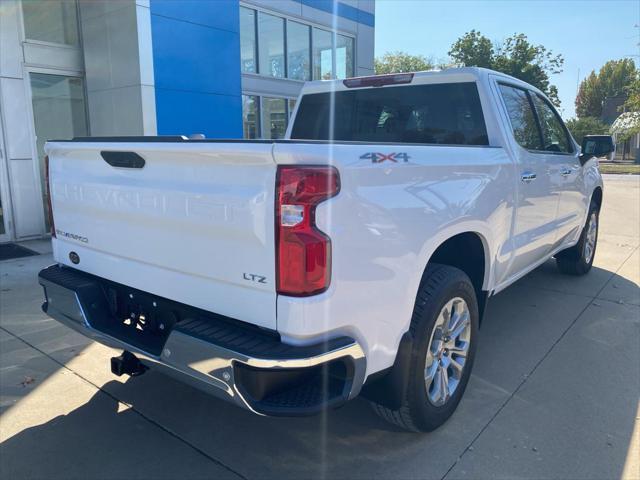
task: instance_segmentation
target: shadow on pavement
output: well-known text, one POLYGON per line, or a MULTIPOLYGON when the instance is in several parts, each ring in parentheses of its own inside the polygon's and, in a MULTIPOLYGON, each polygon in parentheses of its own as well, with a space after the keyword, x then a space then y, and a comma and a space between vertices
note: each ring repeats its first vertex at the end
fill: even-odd
POLYGON ((186 470, 190 477, 240 478, 216 464, 160 428, 150 423, 134 410, 116 402, 102 391, 97 391, 87 403, 65 415, 58 416, 43 424, 26 429, 1 444, 0 472, 4 478, 181 478, 186 470))

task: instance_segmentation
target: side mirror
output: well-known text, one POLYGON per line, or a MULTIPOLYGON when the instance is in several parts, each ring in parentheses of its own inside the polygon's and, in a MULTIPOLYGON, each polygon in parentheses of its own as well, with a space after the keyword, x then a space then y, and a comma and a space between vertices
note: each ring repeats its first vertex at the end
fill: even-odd
POLYGON ((612 160, 615 152, 615 146, 613 139, 610 135, 586 135, 583 139, 580 158, 581 163, 583 164, 592 157, 605 158, 612 160))

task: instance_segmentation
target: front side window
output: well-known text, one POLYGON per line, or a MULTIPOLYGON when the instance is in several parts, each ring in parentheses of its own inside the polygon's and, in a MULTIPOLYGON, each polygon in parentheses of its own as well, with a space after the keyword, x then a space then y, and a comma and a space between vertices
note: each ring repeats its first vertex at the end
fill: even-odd
POLYGON ((257 73, 256 66, 256 50, 255 11, 244 7, 240 7, 240 38, 241 60, 241 68, 242 72, 257 73))
POLYGON ((313 28, 313 80, 327 80, 333 78, 333 56, 332 33, 328 31, 316 28, 313 28))
POLYGON ((305 81, 310 79, 310 27, 293 21, 288 21, 287 26, 288 73, 287 77, 292 79, 305 81))
POLYGON ((284 137, 288 121, 286 111, 286 99, 280 98, 262 97, 262 138, 269 139, 279 139, 284 137))
POLYGON ((488 138, 482 109, 476 84, 472 82, 458 83, 400 86, 352 90, 303 95, 293 126, 291 137, 298 139, 407 143, 463 145, 488 145, 488 138))
POLYGON ((565 128, 560 118, 550 105, 540 95, 531 93, 531 96, 537 112, 542 132, 543 144, 543 150, 551 152, 562 153, 571 153, 573 149, 565 128))
POLYGON ((513 134, 515 139, 519 145, 526 149, 533 150, 542 150, 540 134, 531 102, 526 91, 522 89, 508 85, 503 84, 499 84, 499 88, 504 102, 511 125, 513 134))
POLYGON ((284 26, 284 19, 272 15, 258 12, 258 44, 259 74, 277 77, 285 77, 284 26))
POLYGON ((336 48, 335 52, 336 64, 336 78, 341 79, 353 77, 354 73, 353 71, 354 63, 354 38, 338 34, 336 37, 336 48))
POLYGON ((25 35, 26 39, 75 46, 79 44, 78 37, 77 6, 75 0, 49 0, 45 1, 27 0, 22 0, 22 6, 25 35))

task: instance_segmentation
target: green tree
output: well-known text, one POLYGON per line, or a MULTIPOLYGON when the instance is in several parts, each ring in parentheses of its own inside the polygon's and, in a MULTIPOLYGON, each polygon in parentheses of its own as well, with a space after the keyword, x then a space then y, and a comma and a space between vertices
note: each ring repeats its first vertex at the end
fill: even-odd
POLYGON ((504 41, 502 45, 494 44, 477 30, 471 30, 456 41, 450 49, 449 54, 453 60, 466 66, 475 66, 489 68, 502 72, 522 80, 538 88, 545 93, 556 106, 560 105, 557 88, 550 83, 550 76, 562 72, 564 60, 561 55, 555 55, 543 45, 532 45, 525 34, 515 34, 504 41))
POLYGON ((636 112, 640 111, 640 73, 637 78, 630 84, 626 90, 628 97, 624 105, 624 109, 627 111, 632 111, 636 112))
POLYGON ((579 118, 594 117, 599 117, 602 112, 602 104, 604 96, 602 90, 598 77, 595 71, 592 71, 580 84, 575 102, 576 114, 579 118))
POLYGON ((429 70, 433 68, 433 63, 423 55, 413 55, 400 51, 394 52, 387 52, 380 58, 376 58, 374 61, 375 74, 381 74, 400 73, 420 71, 425 70, 429 70))
POLYGON ((482 35, 479 31, 471 30, 457 40, 452 46, 448 54, 457 63, 467 66, 474 66, 488 68, 493 68, 494 58, 495 53, 493 44, 488 38, 482 35))
POLYGON ((587 135, 609 134, 609 126, 596 117, 583 117, 581 118, 574 118, 567 121, 566 124, 574 139, 581 145, 584 136, 587 135))
POLYGON ((503 45, 497 49, 494 59, 494 69, 524 81, 536 87, 545 93, 556 106, 560 105, 557 88, 550 84, 549 75, 561 73, 564 61, 563 57, 559 54, 555 55, 543 45, 532 45, 524 34, 517 34, 506 39, 503 45))
POLYGON ((602 113, 602 109, 605 98, 627 94, 628 90, 634 81, 638 79, 638 73, 633 59, 609 60, 598 72, 592 71, 580 84, 575 102, 577 117, 599 117, 602 113))

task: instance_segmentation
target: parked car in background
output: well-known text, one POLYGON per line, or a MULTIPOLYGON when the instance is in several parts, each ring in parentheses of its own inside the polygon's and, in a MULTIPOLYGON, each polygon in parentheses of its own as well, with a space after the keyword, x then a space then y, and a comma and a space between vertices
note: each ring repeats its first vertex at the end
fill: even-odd
POLYGON ((596 157, 580 151, 552 104, 538 89, 511 77, 481 68, 460 69, 306 83, 284 141, 188 139, 184 137, 82 138, 49 141, 47 147, 55 265, 39 272, 46 299, 43 308, 52 317, 91 338, 126 351, 112 360, 113 373, 139 375, 148 367, 162 370, 260 415, 309 415, 364 395, 383 418, 411 431, 431 431, 445 422, 455 410, 469 381, 479 339, 478 331, 487 300, 553 256, 563 274, 584 275, 590 270, 595 253, 603 189, 596 157))
POLYGON ((616 152, 616 148, 612 136, 608 135, 587 135, 584 137, 583 144, 582 153, 605 159, 609 161, 613 161, 616 152))

